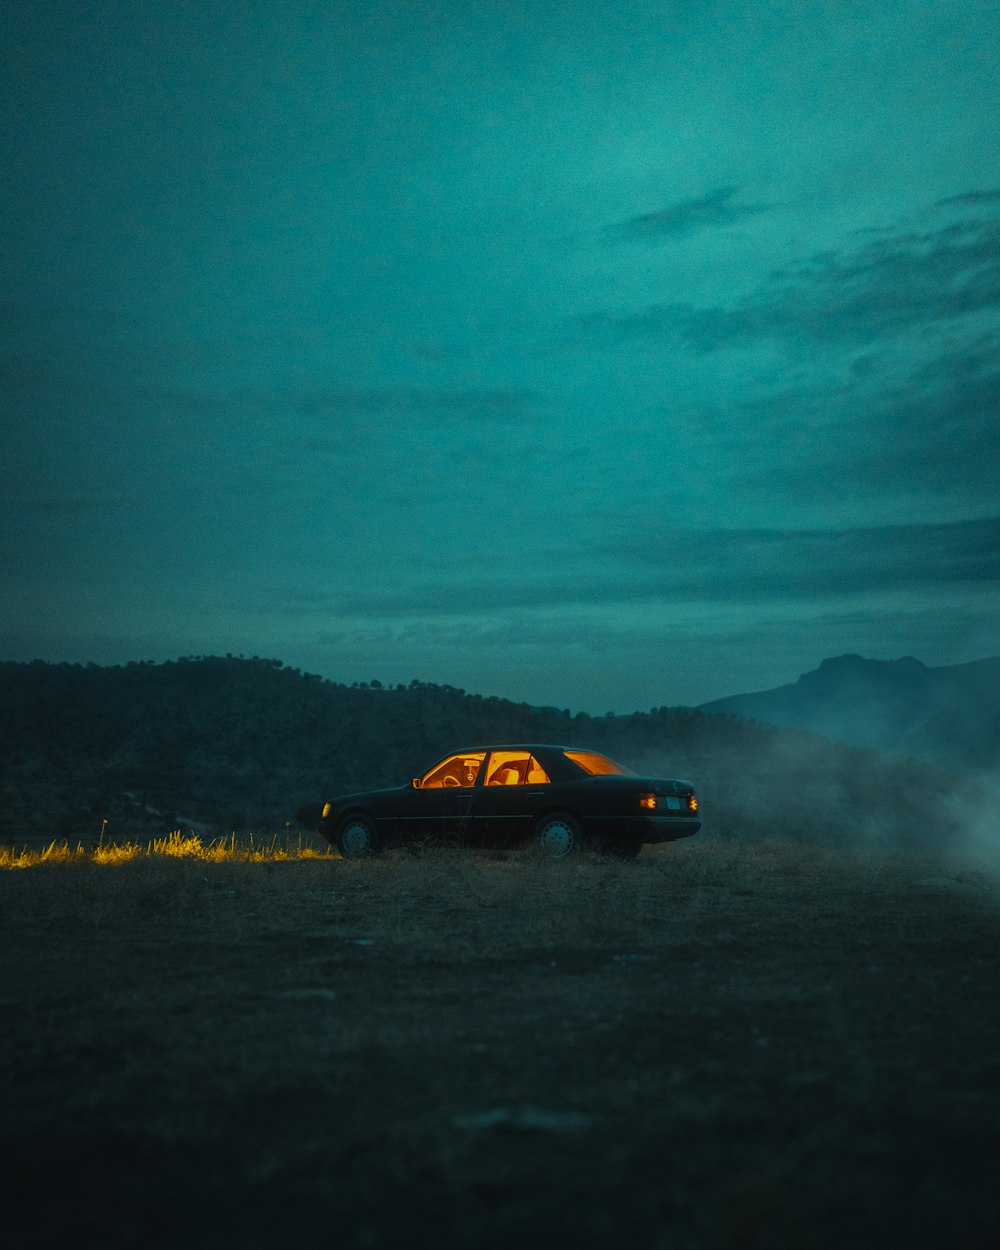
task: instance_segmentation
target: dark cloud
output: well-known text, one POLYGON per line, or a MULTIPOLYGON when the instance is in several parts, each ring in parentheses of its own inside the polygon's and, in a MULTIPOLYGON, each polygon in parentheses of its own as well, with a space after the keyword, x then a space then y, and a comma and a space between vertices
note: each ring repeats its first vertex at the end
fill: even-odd
POLYGON ((925 492, 928 496, 961 493, 968 498, 984 497, 995 500, 1000 492, 1000 371, 955 377, 945 389, 920 394, 901 389, 886 396, 876 413, 876 429, 880 423, 899 432, 886 455, 859 464, 856 469, 868 482, 885 484, 887 477, 912 492, 925 492))
POLYGON ((791 388, 738 405, 739 421, 733 422, 731 413, 702 414, 705 435, 725 444, 730 457, 746 465, 738 479, 741 485, 762 491, 779 479, 785 499, 841 499, 859 488, 873 488, 880 494, 935 499, 952 496, 993 506, 1000 497, 1000 368, 1000 342, 993 336, 984 336, 890 379, 861 370, 840 387, 791 388), (797 457, 793 453, 803 430, 808 430, 808 455, 797 457), (769 450, 763 460, 752 453, 763 441, 769 450))
POLYGON ((698 531, 643 525, 641 519, 617 537, 593 546, 585 562, 570 550, 534 550, 534 569, 504 564, 499 552, 488 577, 482 575, 480 556, 453 560, 447 574, 383 589, 330 597, 330 606, 343 614, 380 618, 441 617, 525 608, 558 609, 663 601, 737 604, 794 598, 831 597, 863 591, 901 591, 936 585, 983 584, 1000 579, 1000 516, 965 522, 886 526, 845 529, 722 529, 698 531))
POLYGON ((934 207, 967 206, 973 206, 998 203, 1000 199, 1000 190, 985 190, 964 193, 937 201, 934 207))
POLYGON ((662 210, 636 216, 624 222, 608 226, 604 233, 605 238, 612 241, 639 242, 686 237, 703 230, 721 228, 734 225, 768 210, 772 206, 755 204, 741 205, 733 202, 741 189, 732 185, 712 190, 702 197, 678 202, 662 210))
POLYGON ((630 313, 598 311, 571 319, 566 328, 567 346, 598 348, 640 342, 672 343, 701 353, 751 345, 767 340, 858 344, 903 335, 918 327, 954 319, 1000 306, 1000 219, 968 219, 925 233, 909 233, 867 242, 852 251, 827 251, 796 267, 775 271, 758 292, 730 307, 702 307, 680 302, 658 303, 630 313))
POLYGON ((1000 578, 1000 516, 965 522, 901 525, 839 529, 741 529, 689 532, 671 530, 661 535, 641 531, 611 546, 609 553, 661 572, 664 590, 757 596, 835 592, 947 582, 982 582, 1000 578))

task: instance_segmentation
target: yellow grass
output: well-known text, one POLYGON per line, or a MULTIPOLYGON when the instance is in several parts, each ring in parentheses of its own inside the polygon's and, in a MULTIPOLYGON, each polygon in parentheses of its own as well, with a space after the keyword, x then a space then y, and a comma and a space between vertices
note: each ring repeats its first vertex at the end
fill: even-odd
POLYGON ((276 834, 268 841, 257 842, 252 834, 204 841, 198 834, 176 831, 144 842, 102 842, 88 847, 79 842, 74 845, 65 840, 54 840, 41 849, 17 848, 0 845, 0 869, 22 869, 51 864, 79 864, 118 865, 139 859, 172 858, 216 863, 229 862, 279 862, 329 858, 331 852, 318 850, 304 842, 301 837, 294 844, 276 834))

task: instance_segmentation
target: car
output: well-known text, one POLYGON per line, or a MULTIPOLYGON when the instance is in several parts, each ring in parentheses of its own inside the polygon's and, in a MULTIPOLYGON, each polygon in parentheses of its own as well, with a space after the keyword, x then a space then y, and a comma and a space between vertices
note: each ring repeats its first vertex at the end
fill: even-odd
POLYGON ((477 746, 452 752, 403 786, 343 796, 324 803, 318 831, 345 859, 374 855, 386 848, 436 843, 459 846, 503 848, 532 844, 544 857, 560 859, 589 850, 630 858, 638 854, 643 844, 666 842, 696 834, 701 826, 697 798, 691 782, 639 775, 601 753, 583 748, 536 744, 477 746))

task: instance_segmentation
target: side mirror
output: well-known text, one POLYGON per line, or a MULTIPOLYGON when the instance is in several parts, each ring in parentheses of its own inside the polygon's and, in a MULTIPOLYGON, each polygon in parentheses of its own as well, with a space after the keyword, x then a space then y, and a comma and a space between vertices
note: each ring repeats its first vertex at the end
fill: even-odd
POLYGON ((421 789, 421 777, 413 777, 410 784, 413 789, 421 789))

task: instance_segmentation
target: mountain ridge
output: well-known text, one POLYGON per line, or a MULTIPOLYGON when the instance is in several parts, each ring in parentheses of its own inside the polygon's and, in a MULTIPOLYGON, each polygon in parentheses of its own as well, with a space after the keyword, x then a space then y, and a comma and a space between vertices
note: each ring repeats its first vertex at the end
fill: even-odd
POLYGON ((895 660, 876 660, 849 653, 826 659, 792 683, 763 691, 734 695, 701 704, 697 710, 710 715, 724 713, 779 726, 815 732, 848 745, 905 755, 970 775, 994 774, 1000 770, 1000 657, 991 657, 933 669, 911 655, 895 660))
POLYGON ((929 765, 832 743, 816 734, 663 706, 628 715, 592 717, 416 681, 407 686, 333 682, 270 660, 210 656, 112 666, 0 662, 0 840, 119 837, 189 828, 217 836, 239 829, 309 828, 316 803, 334 795, 402 783, 450 751, 473 742, 546 741, 601 749, 637 771, 692 780, 702 796, 703 832, 753 838, 779 835, 834 845, 864 840, 908 844, 938 843, 957 830, 952 778, 929 765))

